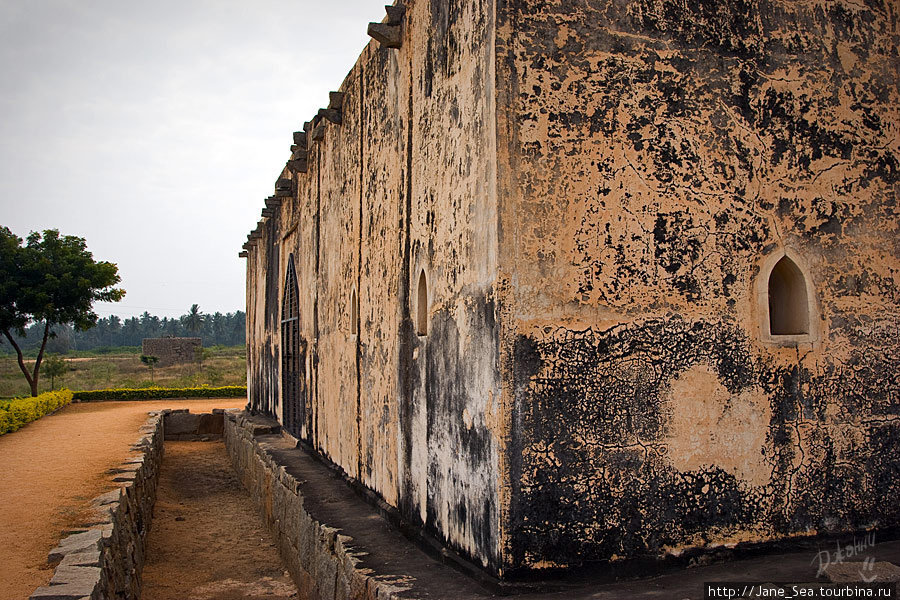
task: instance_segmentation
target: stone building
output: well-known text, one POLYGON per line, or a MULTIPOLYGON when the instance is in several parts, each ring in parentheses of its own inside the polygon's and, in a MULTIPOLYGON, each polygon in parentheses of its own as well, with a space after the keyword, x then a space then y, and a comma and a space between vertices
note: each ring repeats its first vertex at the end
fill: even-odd
POLYGON ((371 41, 325 108, 295 134, 291 155, 246 245, 249 382, 251 407, 268 414, 431 536, 496 576, 630 559, 664 559, 716 547, 754 544, 900 525, 900 383, 900 243, 897 195, 900 184, 900 7, 892 0, 515 0, 407 0, 370 28, 371 41))

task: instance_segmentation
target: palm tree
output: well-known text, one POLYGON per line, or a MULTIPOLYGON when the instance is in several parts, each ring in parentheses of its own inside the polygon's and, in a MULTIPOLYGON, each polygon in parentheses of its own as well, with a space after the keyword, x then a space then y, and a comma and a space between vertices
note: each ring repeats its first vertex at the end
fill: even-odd
POLYGON ((196 336, 198 334, 202 331, 205 319, 205 315, 199 310, 199 304, 193 304, 190 309, 189 313, 181 317, 182 324, 185 328, 196 336))

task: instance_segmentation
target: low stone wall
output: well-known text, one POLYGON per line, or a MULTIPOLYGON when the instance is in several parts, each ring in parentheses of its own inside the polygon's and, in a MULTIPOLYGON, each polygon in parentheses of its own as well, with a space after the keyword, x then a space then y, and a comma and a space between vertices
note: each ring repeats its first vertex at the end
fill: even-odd
POLYGON ((114 479, 121 486, 92 500, 93 518, 85 527, 62 539, 57 547, 49 553, 48 562, 57 565, 49 585, 37 588, 30 598, 36 600, 101 600, 114 599, 139 600, 141 590, 141 577, 147 536, 149 532, 163 452, 164 430, 164 411, 151 414, 140 430, 141 436, 131 448, 140 454, 128 459, 119 467, 113 470, 114 479))
POLYGON ((212 413, 198 414, 191 414, 188 409, 165 411, 165 441, 206 441, 222 438, 224 429, 224 409, 213 409, 212 413))
POLYGON ((252 496, 261 516, 274 537, 281 556, 302 597, 312 600, 388 600, 399 599, 398 593, 404 591, 384 581, 378 581, 368 570, 359 568, 359 560, 350 546, 352 539, 313 519, 304 508, 304 498, 299 492, 299 482, 276 462, 258 438, 279 433, 281 427, 267 420, 250 416, 242 412, 227 412, 225 420, 225 445, 238 476, 252 496))

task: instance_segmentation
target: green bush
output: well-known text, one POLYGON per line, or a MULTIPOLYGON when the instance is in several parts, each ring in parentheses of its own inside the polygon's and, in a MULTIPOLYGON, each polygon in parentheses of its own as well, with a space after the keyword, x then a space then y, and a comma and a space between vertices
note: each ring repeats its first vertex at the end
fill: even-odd
POLYGON ((246 397, 246 386, 237 386, 173 388, 152 387, 133 389, 110 389, 74 392, 74 399, 84 402, 114 400, 138 400, 184 398, 233 398, 246 397))
POLYGON ((27 424, 70 403, 73 399, 73 392, 68 390, 58 390, 41 394, 37 397, 19 398, 6 402, 0 402, 0 435, 15 431, 27 424))

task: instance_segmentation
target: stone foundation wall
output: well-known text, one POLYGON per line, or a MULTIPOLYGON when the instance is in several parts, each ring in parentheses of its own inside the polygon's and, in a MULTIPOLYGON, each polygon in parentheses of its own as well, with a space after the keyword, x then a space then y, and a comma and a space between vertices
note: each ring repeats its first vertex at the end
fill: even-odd
POLYGON ((304 508, 304 497, 298 492, 299 482, 274 460, 258 437, 280 433, 280 427, 268 420, 249 417, 244 413, 226 413, 224 432, 225 445, 239 479, 252 496, 262 518, 273 535, 283 561, 300 592, 300 596, 312 600, 342 600, 346 599, 385 600, 397 598, 400 591, 387 583, 378 581, 358 566, 359 561, 349 548, 350 538, 339 534, 336 529, 315 521, 304 508))
POLYGON ((165 412, 165 441, 209 441, 215 439, 221 439, 223 434, 224 409, 213 409, 212 413, 198 414, 191 414, 187 408, 165 412))
POLYGON ((113 481, 121 486, 92 500, 93 513, 90 522, 61 540, 58 546, 49 553, 48 562, 57 565, 49 585, 37 588, 30 598, 34 600, 50 600, 84 599, 99 600, 114 599, 138 600, 141 592, 141 577, 147 536, 149 532, 163 452, 165 411, 151 414, 140 430, 141 436, 132 447, 136 453, 115 470, 113 481))

